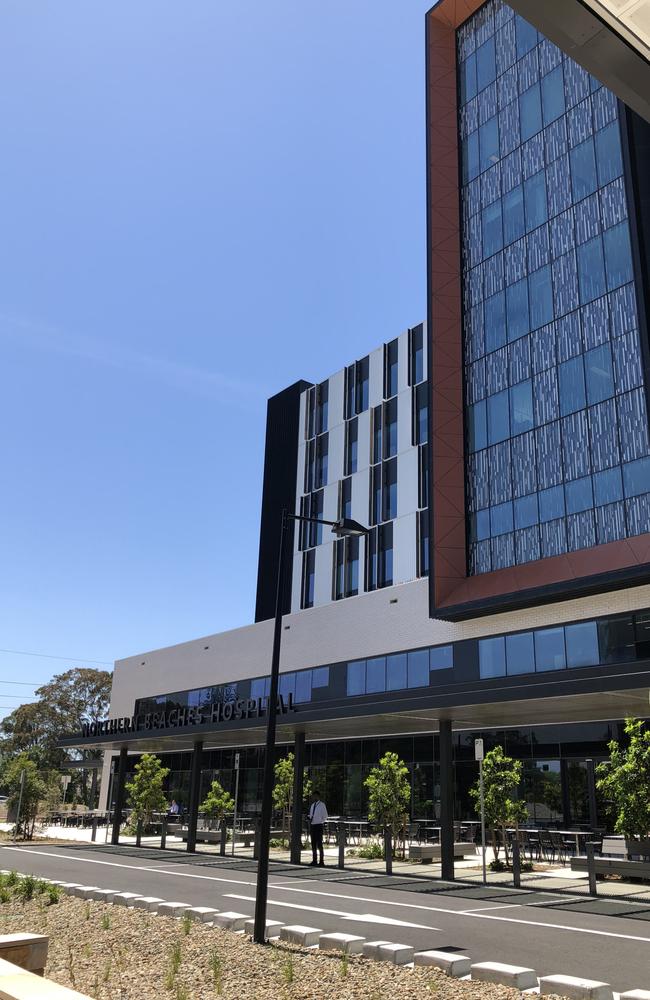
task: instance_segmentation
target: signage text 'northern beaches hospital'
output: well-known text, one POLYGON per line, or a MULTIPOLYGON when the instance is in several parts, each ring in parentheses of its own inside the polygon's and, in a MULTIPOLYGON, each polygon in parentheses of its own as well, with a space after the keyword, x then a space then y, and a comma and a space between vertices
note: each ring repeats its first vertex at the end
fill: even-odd
MULTIPOLYGON (((181 708, 164 711, 83 723, 81 734, 83 738, 146 731, 162 731, 190 726, 212 725, 227 722, 262 718, 267 713, 267 698, 239 699, 232 701, 215 703, 207 708, 181 708)), ((288 693, 287 697, 279 694, 276 712, 281 715, 296 711, 293 695, 288 693)))

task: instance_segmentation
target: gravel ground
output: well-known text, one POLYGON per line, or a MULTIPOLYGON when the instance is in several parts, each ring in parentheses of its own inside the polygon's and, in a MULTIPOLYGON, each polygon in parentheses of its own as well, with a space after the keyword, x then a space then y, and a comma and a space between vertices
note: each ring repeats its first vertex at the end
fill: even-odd
POLYGON ((28 931, 50 935, 47 977, 99 1000, 204 1000, 220 996, 227 1000, 257 1000, 263 998, 290 1000, 383 1000, 520 1000, 522 994, 509 988, 454 980, 435 970, 408 970, 356 957, 345 963, 340 957, 277 943, 263 948, 244 936, 194 923, 186 925, 180 920, 72 897, 63 897, 59 903, 47 907, 39 897, 25 905, 15 900, 0 905, 0 934, 28 931), (174 950, 178 965, 174 972, 174 950))

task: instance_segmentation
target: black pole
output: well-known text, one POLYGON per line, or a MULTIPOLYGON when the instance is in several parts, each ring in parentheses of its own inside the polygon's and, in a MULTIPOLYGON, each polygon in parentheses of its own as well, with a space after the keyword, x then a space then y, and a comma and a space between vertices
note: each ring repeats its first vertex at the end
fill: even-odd
POLYGON ((345 823, 341 821, 338 825, 338 866, 341 870, 345 868, 345 857, 346 835, 346 830, 345 823))
POLYGON ((595 776, 594 759, 586 759, 587 786, 588 798, 589 822, 591 831, 594 831, 598 825, 595 776))
POLYGON ((296 733, 294 752, 294 771, 292 813, 291 846, 290 861, 294 864, 300 864, 301 860, 302 838, 302 820, 304 777, 305 745, 305 733, 296 733))
POLYGON ((200 791, 201 759, 203 747, 203 741, 195 741, 192 758, 190 778, 190 792, 187 841, 187 852, 194 852, 196 848, 197 827, 200 791))
POLYGON ((441 832, 440 836, 441 846, 441 878, 445 880, 454 880, 454 829, 453 822, 454 788, 452 748, 452 720, 442 719, 439 722, 440 762, 440 812, 441 832))
POLYGON ((127 748, 121 748, 118 763, 118 768, 116 776, 116 789, 111 842, 114 846, 119 844, 119 835, 122 816, 124 806, 126 769, 127 763, 127 748))
POLYGON ((97 768, 93 768, 91 774, 90 804, 90 808, 94 810, 97 806, 97 783, 98 777, 97 772, 97 768))
POLYGON ((571 814, 570 797, 569 772, 568 769, 569 765, 567 759, 562 759, 560 763, 561 789, 562 806, 563 818, 563 822, 565 829, 570 829, 572 820, 571 814))
POLYGON ((281 519, 275 617, 269 695, 267 707, 267 727, 263 781, 259 844, 259 853, 253 939, 258 944, 266 944, 266 923, 269 863, 269 846, 272 816, 272 796, 274 780, 274 760, 276 729, 276 716, 281 645, 284 589, 285 537, 288 520, 286 509, 283 509, 281 519))

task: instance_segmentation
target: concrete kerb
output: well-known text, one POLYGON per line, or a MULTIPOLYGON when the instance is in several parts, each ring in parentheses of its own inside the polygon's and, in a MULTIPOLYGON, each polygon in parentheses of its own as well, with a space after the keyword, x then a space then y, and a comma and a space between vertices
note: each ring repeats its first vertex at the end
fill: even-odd
POLYGON ((470 970, 472 980, 497 984, 507 986, 521 991, 537 987, 538 983, 537 976, 533 969, 495 962, 472 963, 470 970))
POLYGON ((219 912, 216 908, 204 906, 198 906, 194 907, 190 907, 184 915, 190 919, 197 922, 212 922, 214 918, 219 912))
MULTIPOLYGON (((276 921, 267 918, 265 922, 265 937, 267 941, 275 938, 279 938, 281 929, 284 925, 280 921, 276 921)), ((253 918, 252 918, 245 921, 244 928, 244 932, 252 936, 254 932, 254 926, 255 922, 253 918)))
POLYGON ((633 989, 635 990, 628 991, 620 995, 620 1000, 650 1000, 650 991, 641 989, 633 989))
POLYGON ((317 945, 320 937, 323 933, 322 929, 317 929, 302 925, 290 925, 281 927, 280 936, 280 940, 290 943, 303 946, 310 947, 317 945))
POLYGON ((118 892, 113 895, 111 902, 116 905, 128 906, 133 907, 134 901, 140 897, 140 893, 126 892, 118 892))
POLYGON ((437 968, 453 978, 457 978, 469 975, 471 964, 471 959, 466 956, 439 951, 431 950, 429 951, 415 953, 414 958, 414 966, 425 966, 437 968))
POLYGON ((324 950, 341 952, 345 954, 360 954, 366 941, 364 937, 343 933, 328 933, 320 936, 318 943, 319 949, 324 950))
POLYGON ((584 979, 576 977, 557 974, 539 978, 540 995, 559 995, 570 1000, 613 1000, 613 991, 609 985, 601 982, 584 979))
POLYGON ((148 911, 152 911, 156 909, 157 905, 164 902, 163 898, 151 896, 142 896, 133 901, 133 907, 137 909, 142 909, 148 911))
POLYGON ((250 916, 232 911, 226 911, 224 912, 216 912, 212 919, 213 926, 221 929, 235 931, 240 931, 244 930, 245 924, 250 916))
POLYGON ((160 915, 179 917, 183 916, 185 912, 192 908, 190 903, 178 902, 166 902, 164 901, 155 905, 151 908, 160 915))

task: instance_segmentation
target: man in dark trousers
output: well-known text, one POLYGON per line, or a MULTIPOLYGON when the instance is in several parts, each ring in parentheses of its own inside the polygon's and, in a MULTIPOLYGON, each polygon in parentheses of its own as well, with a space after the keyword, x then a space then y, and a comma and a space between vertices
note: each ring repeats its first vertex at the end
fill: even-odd
POLYGON ((323 833, 324 825, 328 819, 327 808, 320 798, 320 794, 317 790, 313 790, 311 797, 312 800, 309 812, 310 830, 310 835, 313 858, 311 866, 319 865, 324 867, 323 833), (316 861, 318 853, 320 860, 316 861))

